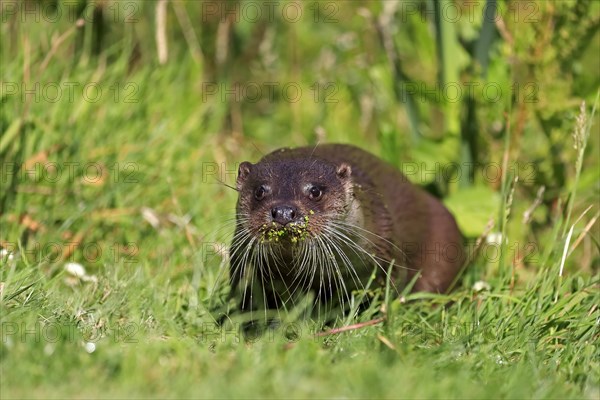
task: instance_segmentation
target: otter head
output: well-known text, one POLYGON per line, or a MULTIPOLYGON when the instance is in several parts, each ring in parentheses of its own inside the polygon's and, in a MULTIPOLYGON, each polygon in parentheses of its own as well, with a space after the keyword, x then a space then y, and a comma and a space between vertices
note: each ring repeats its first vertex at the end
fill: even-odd
POLYGON ((319 159, 307 157, 301 158, 267 157, 255 164, 244 162, 239 165, 237 188, 239 192, 238 209, 238 222, 246 233, 264 243, 298 243, 319 236, 331 221, 343 219, 347 212, 352 196, 351 167, 345 163, 335 164, 319 159))

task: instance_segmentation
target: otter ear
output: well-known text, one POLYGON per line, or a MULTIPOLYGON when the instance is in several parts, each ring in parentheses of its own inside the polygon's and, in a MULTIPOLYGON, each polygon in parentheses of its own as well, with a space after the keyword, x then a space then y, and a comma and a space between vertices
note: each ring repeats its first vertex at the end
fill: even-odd
POLYGON ((350 178, 351 174, 351 168, 349 164, 345 163, 341 163, 338 167, 336 173, 339 178, 343 180, 348 179, 350 178))
POLYGON ((238 170, 237 185, 237 189, 241 191, 241 187, 246 180, 252 170, 253 164, 250 163, 245 161, 240 164, 238 170))

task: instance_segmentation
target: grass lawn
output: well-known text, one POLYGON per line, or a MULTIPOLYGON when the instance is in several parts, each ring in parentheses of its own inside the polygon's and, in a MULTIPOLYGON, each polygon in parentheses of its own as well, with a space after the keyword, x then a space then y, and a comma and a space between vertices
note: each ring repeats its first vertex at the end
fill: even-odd
POLYGON ((600 2, 498 2, 500 19, 489 23, 481 18, 486 2, 476 2, 474 22, 469 21, 464 1, 416 2, 314 2, 291 6, 276 1, 272 21, 266 13, 256 20, 248 14, 258 2, 229 2, 238 18, 222 16, 222 2, 107 1, 96 6, 64 1, 2 2, 0 65, 0 398, 592 398, 600 398, 600 308, 599 273, 600 135, 597 109, 600 83, 600 2), (231 238, 237 193, 218 181, 234 186, 238 166, 278 147, 342 141, 360 146, 399 166, 414 182, 444 198, 468 240, 471 258, 460 282, 450 294, 406 293, 401 299, 378 290, 355 294, 373 296, 370 309, 326 327, 302 316, 302 305, 281 315, 281 325, 244 339, 238 328, 243 318, 229 299, 227 249, 231 238), (214 320, 229 310, 231 322, 220 327, 214 320), (457 23, 448 13, 458 4, 463 15, 457 23), (463 88, 457 98, 449 90, 463 88))

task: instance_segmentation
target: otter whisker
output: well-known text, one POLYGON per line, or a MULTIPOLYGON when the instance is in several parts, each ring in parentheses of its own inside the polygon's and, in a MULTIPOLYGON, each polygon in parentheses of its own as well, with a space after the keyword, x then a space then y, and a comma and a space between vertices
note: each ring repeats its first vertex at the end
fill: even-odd
POLYGON ((300 252, 303 254, 300 260, 300 265, 295 268, 295 275, 290 285, 291 286, 295 287, 292 296, 299 288, 302 292, 305 288, 304 284, 305 284, 311 263, 311 250, 309 246, 313 246, 306 243, 302 243, 300 252), (302 284, 298 285, 297 282, 301 277, 304 277, 302 284))
MULTIPOLYGON (((379 261, 385 262, 389 264, 389 261, 375 256, 370 253, 360 246, 353 242, 351 242, 349 238, 341 232, 333 230, 330 232, 331 236, 335 236, 339 240, 345 240, 345 244, 351 249, 355 252, 358 251, 372 261, 375 267, 379 269, 387 279, 391 279, 393 281, 389 275, 388 271, 379 261)), ((398 289, 394 284, 394 289, 398 295, 399 293, 398 289)), ((367 265, 363 263, 363 265, 367 265)))
MULTIPOLYGON (((337 278, 339 275, 339 266, 337 265, 337 261, 330 245, 326 239, 324 234, 323 236, 317 239, 322 243, 323 247, 327 250, 327 269, 331 268, 332 275, 334 276, 334 282, 336 286, 336 291, 338 295, 338 299, 343 305, 343 299, 339 296, 341 296, 340 289, 343 289, 344 292, 347 293, 347 289, 345 284, 342 279, 339 285, 337 278), (335 271, 336 275, 333 275, 335 271)), ((331 283, 330 285, 330 298, 333 297, 333 293, 331 293, 331 283)))
MULTIPOLYGON (((324 239, 332 243, 337 252, 338 256, 343 264, 345 268, 344 270, 346 271, 352 280, 355 289, 359 288, 364 289, 364 286, 359 277, 355 267, 354 267, 353 263, 346 254, 342 247, 346 245, 332 234, 330 238, 328 235, 323 235, 324 239)), ((344 285, 344 292, 346 300, 351 301, 351 291, 344 285)), ((338 276, 341 281, 344 282, 344 274, 341 268, 340 269, 338 265, 338 276)), ((352 250, 358 257, 358 253, 349 246, 347 247, 352 250)), ((346 307, 344 301, 342 301, 342 308, 345 309, 346 307)), ((363 263, 365 262, 361 260, 363 263)))
MULTIPOLYGON (((355 235, 359 238, 367 242, 371 246, 377 250, 378 246, 365 236, 352 231, 353 226, 337 226, 336 233, 342 234, 346 234, 344 238, 346 240, 352 241, 350 236, 355 235)), ((377 256, 376 253, 371 255, 374 258, 387 263, 391 261, 383 257, 377 256)), ((417 271, 417 269, 408 267, 398 264, 397 263, 397 267, 410 271, 417 271)), ((336 222, 333 222, 332 225, 335 226, 336 222)), ((379 248, 378 251, 384 251, 379 248)))
POLYGON ((351 232, 355 234, 359 237, 369 242, 369 244, 374 245, 374 242, 367 237, 367 235, 374 237, 374 238, 383 241, 387 245, 391 246, 391 249, 397 251, 405 257, 407 257, 406 253, 399 247, 393 242, 380 235, 361 227, 354 224, 350 224, 341 220, 332 220, 331 223, 339 227, 343 227, 347 228, 349 232, 351 232), (364 234, 360 233, 364 232, 364 234))

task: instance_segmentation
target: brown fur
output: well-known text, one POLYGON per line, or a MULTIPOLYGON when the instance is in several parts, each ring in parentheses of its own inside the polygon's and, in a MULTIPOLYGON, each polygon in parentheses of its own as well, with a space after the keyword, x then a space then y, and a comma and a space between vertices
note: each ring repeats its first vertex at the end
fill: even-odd
MULTIPOLYGON (((397 287, 407 283, 416 273, 420 273, 413 290, 442 293, 446 291, 460 270, 463 260, 462 238, 453 217, 440 201, 413 184, 394 167, 371 154, 353 146, 338 144, 329 144, 320 146, 277 150, 267 155, 256 164, 241 163, 238 179, 239 198, 237 207, 238 219, 236 234, 232 248, 231 283, 234 288, 238 286, 243 270, 250 271, 247 267, 248 259, 243 257, 249 238, 256 237, 264 224, 273 223, 270 210, 282 204, 293 208, 296 220, 309 215, 308 231, 311 239, 325 234, 332 221, 341 220, 359 227, 353 234, 345 233, 369 253, 375 254, 379 261, 381 275, 393 260, 395 266, 392 278, 397 287), (324 188, 321 201, 311 200, 307 192, 313 183, 324 188), (255 196, 256 188, 262 185, 268 189, 264 198, 258 201, 255 196), (246 240, 239 240, 245 234, 246 240)), ((294 250, 295 243, 286 242, 285 235, 282 242, 271 243, 276 255, 266 259, 254 259, 261 267, 253 270, 264 292, 269 292, 265 305, 276 308, 285 302, 284 295, 300 284, 302 293, 311 290, 321 293, 329 278, 329 299, 332 295, 331 279, 320 266, 311 284, 301 285, 293 270, 299 265, 294 250)), ((351 260, 356 275, 344 270, 344 280, 348 289, 355 289, 366 283, 376 263, 367 256, 360 255, 351 247, 343 247, 346 257, 341 260, 351 260)), ((338 259, 338 264, 343 270, 346 265, 338 259)))

